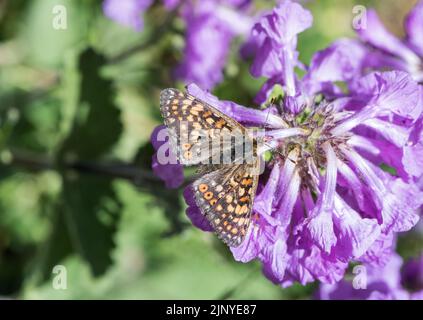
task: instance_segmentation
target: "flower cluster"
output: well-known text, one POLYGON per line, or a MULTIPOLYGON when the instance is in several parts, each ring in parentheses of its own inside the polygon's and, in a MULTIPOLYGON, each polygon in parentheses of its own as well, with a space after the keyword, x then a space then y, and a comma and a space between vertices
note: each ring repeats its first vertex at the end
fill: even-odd
POLYGON ((363 62, 363 67, 378 68, 383 68, 388 67, 398 70, 403 70, 409 73, 417 82, 423 82, 423 65, 422 61, 423 57, 423 1, 420 0, 407 16, 404 24, 406 35, 406 39, 399 39, 387 30, 379 18, 375 10, 368 10, 366 16, 365 25, 357 30, 360 39, 365 44, 368 51, 363 62))
MULTIPOLYGON (((250 0, 204 0, 200 1, 188 0, 184 1, 174 0, 164 0, 164 6, 169 10, 177 9, 185 23, 186 31, 184 55, 183 60, 174 72, 175 77, 182 80, 186 83, 194 82, 206 89, 211 89, 223 80, 223 70, 226 63, 231 45, 235 37, 245 35, 250 31, 254 19, 247 14, 250 0)), ((106 16, 121 24, 132 28, 137 31, 141 31, 143 27, 142 15, 152 4, 153 0, 105 0, 103 4, 103 10, 106 16)))
POLYGON ((384 267, 380 268, 363 265, 364 269, 358 272, 354 277, 362 277, 354 286, 353 282, 342 280, 335 284, 321 284, 317 296, 318 299, 325 300, 350 300, 354 299, 381 300, 423 300, 423 256, 408 261, 404 264, 402 259, 398 254, 393 254, 389 261, 384 267))
MULTIPOLYGON (((419 220, 418 209, 423 203, 423 194, 417 183, 422 175, 421 156, 423 97, 421 88, 412 76, 402 68, 387 72, 372 71, 362 75, 367 49, 359 43, 346 40, 337 41, 330 47, 315 54, 308 68, 299 62, 296 48, 297 36, 312 25, 312 14, 297 3, 287 0, 280 3, 253 26, 248 51, 254 58, 251 70, 252 76, 268 78, 256 97, 256 102, 263 103, 268 101, 276 85, 283 87, 283 96, 264 110, 250 109, 229 101, 222 101, 195 85, 188 86, 188 92, 213 106, 244 125, 264 127, 271 155, 259 185, 254 203, 254 215, 247 235, 241 246, 231 249, 235 260, 246 262, 256 259, 261 260, 264 274, 275 283, 286 287, 296 281, 304 284, 317 280, 331 285, 342 279, 351 261, 363 262, 370 268, 380 268, 394 261, 394 240, 397 233, 410 230, 419 220), (296 75, 295 68, 302 68, 306 75, 301 79, 296 75), (347 90, 339 86, 339 82, 347 83, 347 90)), ((188 206, 187 213, 194 225, 205 231, 212 231, 211 227, 194 202, 191 187, 183 192, 188 206)))
POLYGON ((198 1, 195 5, 188 2, 182 9, 182 15, 186 24, 186 42, 184 52, 184 58, 182 62, 175 72, 176 77, 182 79, 187 83, 193 82, 206 89, 212 89, 215 85, 223 80, 223 70, 227 60, 232 41, 236 36, 245 35, 251 30, 252 18, 245 14, 245 9, 248 7, 249 1, 222 0, 218 1, 212 0, 205 0, 203 1, 198 1))

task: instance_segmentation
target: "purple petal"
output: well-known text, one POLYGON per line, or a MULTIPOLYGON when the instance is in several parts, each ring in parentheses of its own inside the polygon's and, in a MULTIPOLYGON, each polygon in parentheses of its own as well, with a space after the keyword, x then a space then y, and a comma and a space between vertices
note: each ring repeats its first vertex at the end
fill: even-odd
POLYGON ((376 47, 394 55, 401 57, 410 64, 414 64, 418 63, 419 59, 412 51, 397 38, 386 30, 379 18, 377 14, 374 10, 368 10, 367 13, 367 27, 359 30, 358 31, 359 36, 365 41, 376 47))
POLYGON ((337 260, 333 257, 323 252, 316 246, 312 246, 310 255, 306 256, 304 260, 304 266, 312 273, 315 278, 324 283, 336 283, 342 279, 348 266, 348 263, 337 260))
POLYGON ((362 124, 374 130, 380 134, 384 138, 393 144, 398 147, 403 147, 408 141, 410 133, 410 129, 402 126, 387 122, 377 118, 368 119, 362 124))
POLYGON ((130 27, 136 31, 141 31, 143 27, 142 13, 150 7, 153 1, 151 0, 104 0, 103 5, 103 11, 106 16, 111 19, 122 25, 130 27))
POLYGON ((263 17, 255 27, 257 33, 263 32, 278 45, 283 46, 296 40, 297 35, 312 26, 313 17, 310 12, 302 7, 300 4, 287 0, 285 0, 273 9, 272 13, 263 17))
POLYGON ((260 53, 256 55, 256 56, 251 66, 250 71, 253 76, 256 77, 264 76, 270 78, 280 73, 283 68, 283 65, 280 57, 277 51, 275 51, 272 42, 271 38, 266 38, 264 42, 260 48, 260 53))
POLYGON ((175 8, 179 5, 180 1, 181 0, 163 0, 165 7, 169 10, 171 10, 175 8))
POLYGON ((346 39, 340 39, 335 42, 329 47, 316 53, 312 58, 309 70, 304 79, 303 82, 309 95, 312 95, 323 90, 325 84, 337 81, 349 81, 357 76, 360 76, 363 68, 364 59, 367 55, 366 49, 358 41, 346 39))
POLYGON ((285 236, 285 231, 277 227, 275 231, 272 232, 275 239, 274 243, 270 245, 263 247, 263 252, 261 255, 261 259, 263 263, 263 272, 269 279, 275 283, 279 283, 283 280, 287 263, 288 258, 286 254, 287 252, 287 248, 285 236))
POLYGON ((212 89, 215 85, 223 80, 223 70, 225 66, 229 52, 231 43, 235 36, 242 34, 246 34, 251 29, 252 23, 251 19, 242 13, 227 6, 224 6, 215 1, 204 0, 186 7, 184 17, 187 25, 186 38, 186 42, 183 61, 175 71, 175 75, 183 80, 187 83, 194 82, 207 89, 212 89))
POLYGON ((187 91, 192 95, 216 108, 225 114, 241 123, 245 124, 278 128, 285 126, 282 120, 279 116, 273 114, 266 110, 260 110, 249 108, 242 106, 230 101, 220 101, 214 96, 208 92, 201 89, 195 84, 191 84, 187 86, 187 91))
POLYGON ((355 93, 358 95, 371 97, 371 101, 369 103, 380 109, 378 112, 390 111, 402 117, 414 120, 419 117, 423 110, 422 105, 420 100, 421 94, 419 86, 411 77, 409 74, 399 71, 393 71, 380 73, 377 72, 369 74, 361 79, 355 89, 355 93))
POLYGON ((404 167, 408 174, 415 177, 419 177, 423 176, 423 135, 421 140, 417 144, 413 145, 404 146, 404 150, 402 162, 404 165, 404 167))
POLYGON ((403 268, 401 272, 401 284, 406 287, 410 288, 419 289, 423 289, 423 255, 419 256, 421 257, 411 259, 405 263, 403 268))
POLYGON ((194 192, 191 184, 184 189, 184 198, 188 206, 186 210, 186 214, 193 224, 195 226, 200 229, 204 231, 209 232, 213 231, 213 229, 211 225, 205 216, 202 214, 195 201, 194 192))
POLYGON ((304 223, 306 230, 308 231, 311 238, 322 250, 328 253, 331 251, 331 247, 335 245, 337 240, 334 231, 332 217, 337 175, 336 156, 331 146, 327 145, 327 149, 326 153, 327 157, 327 167, 324 187, 322 193, 319 197, 316 205, 310 214, 309 218, 306 219, 304 223))
POLYGON ((260 239, 259 230, 260 226, 259 226, 252 222, 245 238, 241 245, 237 247, 231 247, 230 249, 233 255, 235 260, 245 263, 250 261, 258 257, 260 250, 261 244, 259 240, 260 239))
POLYGON ((167 188, 177 188, 183 183, 184 179, 183 166, 177 163, 176 157, 173 153, 168 142, 168 135, 166 127, 162 125, 156 127, 153 131, 151 135, 151 142, 156 152, 155 153, 152 158, 152 167, 154 174, 160 178, 164 181, 167 188))
POLYGON ((414 184, 407 184, 400 179, 392 177, 360 156, 355 151, 343 149, 343 152, 368 185, 370 191, 374 197, 378 207, 381 211, 383 220, 382 231, 387 233, 391 230, 396 232, 407 231, 413 227, 418 222, 419 217, 416 213, 417 208, 423 203, 423 195, 414 184))
POLYGON ((332 134, 339 135, 350 130, 365 121, 377 117, 387 116, 392 123, 394 116, 400 117, 403 120, 409 120, 413 123, 419 117, 423 109, 423 105, 421 97, 421 90, 417 82, 414 81, 409 74, 401 71, 382 72, 375 72, 367 75, 354 82, 351 88, 352 93, 358 101, 366 101, 367 106, 362 109, 332 129, 332 134))
MULTIPOLYGON (((294 67, 299 65, 298 58, 298 54, 295 49, 297 41, 297 35, 312 25, 312 18, 311 13, 303 8, 299 4, 287 0, 281 3, 268 14, 262 17, 258 23, 253 27, 253 35, 256 39, 257 47, 253 64, 251 69, 253 76, 265 76, 271 78, 277 76, 282 80, 288 95, 296 95, 294 67)), ((267 94, 262 93, 261 97, 267 94)))
POLYGON ((378 237, 379 237, 381 230, 376 219, 372 219, 362 218, 356 211, 351 208, 338 196, 335 199, 335 211, 334 215, 338 233, 337 237, 338 241, 336 246, 337 256, 344 256, 346 260, 359 258, 367 251, 378 237))
POLYGON ((273 201, 268 199, 273 199, 273 195, 275 194, 277 187, 278 189, 278 184, 281 172, 280 164, 278 163, 274 165, 269 178, 265 186, 259 195, 257 195, 254 201, 254 210, 262 215, 266 215, 270 216, 272 215, 273 201))
MULTIPOLYGON (((285 225, 289 225, 293 209, 296 202, 299 194, 299 190, 301 179, 297 170, 295 170, 285 189, 286 191, 280 199, 279 202, 277 197, 275 197, 275 201, 277 201, 275 205, 275 209, 274 218, 280 221, 281 224, 285 225)), ((285 167, 280 179, 281 180, 286 173, 285 167)), ((284 163, 290 162, 289 160, 284 163)))
POLYGON ((379 236, 364 254, 358 259, 362 262, 366 264, 381 268, 387 264, 390 260, 395 251, 395 240, 393 232, 388 234, 381 233, 379 236))
POLYGON ((416 5, 410 12, 407 17, 405 23, 405 27, 407 34, 407 41, 409 45, 413 47, 414 50, 418 52, 420 56, 423 56, 423 1, 419 1, 416 5))
POLYGON ((364 265, 366 274, 359 274, 364 277, 365 275, 366 289, 355 289, 351 282, 343 281, 337 284, 329 286, 325 285, 320 285, 319 296, 320 299, 333 299, 337 300, 342 299, 348 300, 355 299, 380 300, 386 300, 397 299, 401 300, 410 298, 410 296, 400 285, 399 273, 402 263, 402 259, 396 254, 391 256, 389 261, 383 268, 364 265))

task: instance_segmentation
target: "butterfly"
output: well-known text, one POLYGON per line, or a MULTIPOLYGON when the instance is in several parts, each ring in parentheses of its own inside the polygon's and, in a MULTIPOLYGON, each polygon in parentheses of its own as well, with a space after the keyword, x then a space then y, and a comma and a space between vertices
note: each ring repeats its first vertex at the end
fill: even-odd
POLYGON ((209 104, 187 93, 174 89, 169 88, 162 91, 160 97, 160 109, 169 134, 170 147, 180 163, 187 166, 200 165, 199 171, 202 175, 191 185, 197 206, 210 223, 218 237, 230 247, 237 247, 243 242, 250 226, 253 205, 258 183, 258 168, 261 160, 257 156, 257 139, 249 135, 246 128, 233 119, 209 104), (238 152, 239 148, 243 150, 240 157, 238 152), (240 135, 243 139, 233 139, 240 135), (212 147, 217 144, 219 148, 212 147))

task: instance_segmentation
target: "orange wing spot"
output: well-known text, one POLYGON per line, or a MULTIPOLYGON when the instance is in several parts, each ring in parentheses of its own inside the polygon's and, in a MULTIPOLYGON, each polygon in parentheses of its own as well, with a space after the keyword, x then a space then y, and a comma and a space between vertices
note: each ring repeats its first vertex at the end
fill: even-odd
POLYGON ((207 111, 203 114, 203 118, 207 118, 212 115, 212 112, 211 111, 207 111))
POLYGON ((243 197, 242 197, 238 200, 241 202, 245 202, 249 201, 249 196, 245 196, 243 197))
POLYGON ((226 123, 227 122, 223 119, 219 119, 216 123, 216 128, 221 129, 226 123))
POLYGON ((226 228, 229 232, 232 228, 232 227, 229 223, 226 227, 226 228))
POLYGON ((244 214, 248 212, 248 205, 243 205, 240 211, 240 214, 244 214))
POLYGON ((189 150, 191 148, 191 144, 189 143, 186 143, 182 144, 182 149, 185 150, 189 150))
POLYGON ((204 195, 204 198, 207 200, 211 200, 213 197, 213 193, 209 191, 210 192, 206 192, 204 195))
POLYGON ((238 230, 235 226, 231 231, 232 234, 236 235, 238 232, 238 230))
POLYGON ((238 204, 235 209, 235 213, 238 214, 240 213, 242 207, 238 204))
POLYGON ((252 184, 252 179, 250 178, 244 178, 243 180, 242 178, 241 184, 247 186, 248 186, 252 184))
POLYGON ((208 185, 206 184, 200 184, 198 188, 200 192, 204 193, 205 192, 208 190, 208 185))
POLYGON ((210 124, 211 125, 213 125, 215 122, 213 118, 209 117, 207 119, 206 117, 206 122, 210 124))
POLYGON ((214 198, 209 201, 209 202, 211 206, 215 205, 217 201, 218 200, 214 198))
POLYGON ((228 225, 228 221, 223 221, 223 225, 225 226, 228 225))
POLYGON ((193 110, 198 112, 199 111, 203 111, 203 106, 199 104, 197 104, 193 106, 192 109, 193 110))
POLYGON ((231 213, 234 211, 234 207, 232 205, 228 205, 227 210, 230 214, 231 213))

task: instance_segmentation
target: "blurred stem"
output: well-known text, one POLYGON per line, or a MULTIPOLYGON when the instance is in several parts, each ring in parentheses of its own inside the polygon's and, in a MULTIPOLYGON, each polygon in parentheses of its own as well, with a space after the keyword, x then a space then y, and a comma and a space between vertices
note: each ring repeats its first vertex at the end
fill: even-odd
POLYGON ((63 169, 66 170, 73 170, 82 174, 93 174, 105 176, 112 178, 118 178, 128 180, 137 185, 141 185, 145 186, 146 183, 162 184, 162 181, 152 173, 152 172, 131 164, 121 163, 103 163, 87 161, 71 161, 59 164, 55 163, 53 159, 21 149, 10 149, 10 158, 9 165, 23 168, 32 171, 55 170, 63 169))
POLYGON ((119 63, 124 60, 136 53, 142 51, 155 43, 170 29, 174 19, 177 15, 180 5, 177 7, 168 14, 163 24, 157 28, 153 30, 149 36, 144 42, 129 48, 113 57, 108 60, 108 64, 114 64, 119 63))

